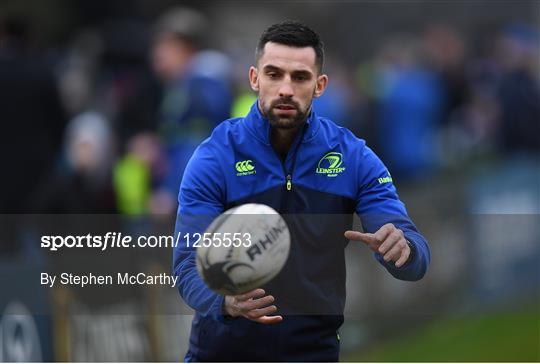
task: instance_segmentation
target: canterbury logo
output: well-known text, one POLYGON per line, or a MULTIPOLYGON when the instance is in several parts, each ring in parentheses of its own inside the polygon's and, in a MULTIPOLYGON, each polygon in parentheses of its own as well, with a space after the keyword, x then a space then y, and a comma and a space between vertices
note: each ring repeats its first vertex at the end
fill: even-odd
POLYGON ((342 158, 342 154, 337 152, 329 152, 321 158, 316 169, 316 173, 321 174, 325 174, 329 177, 336 177, 340 173, 342 173, 345 169, 345 167, 341 167, 343 162, 342 158))
POLYGON ((255 168, 252 164, 252 160, 242 160, 244 161, 240 161, 235 164, 235 168, 237 172, 237 176, 242 176, 246 175, 255 174, 256 173, 255 168))

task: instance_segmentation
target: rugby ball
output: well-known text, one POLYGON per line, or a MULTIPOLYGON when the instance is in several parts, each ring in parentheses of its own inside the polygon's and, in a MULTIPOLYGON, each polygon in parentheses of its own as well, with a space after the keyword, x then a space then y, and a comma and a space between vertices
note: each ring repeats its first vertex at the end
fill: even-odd
POLYGON ((203 235, 203 240, 197 248, 197 268, 200 275, 209 288, 222 295, 238 295, 260 287, 268 282, 278 274, 286 263, 289 254, 290 244, 290 233, 284 218, 272 208, 266 205, 249 203, 239 206, 226 211, 213 221, 203 235))

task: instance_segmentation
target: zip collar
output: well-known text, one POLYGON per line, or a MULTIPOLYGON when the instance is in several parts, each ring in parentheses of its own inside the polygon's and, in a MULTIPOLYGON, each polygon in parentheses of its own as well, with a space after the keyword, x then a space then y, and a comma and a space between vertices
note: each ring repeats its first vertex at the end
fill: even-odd
MULTIPOLYGON (((270 145, 270 124, 267 118, 264 117, 260 111, 258 105, 258 98, 251 107, 250 111, 242 121, 253 136, 266 145, 270 145)), ((305 123, 307 126, 303 136, 302 143, 307 142, 314 138, 320 126, 320 122, 314 111, 312 110, 305 123)))

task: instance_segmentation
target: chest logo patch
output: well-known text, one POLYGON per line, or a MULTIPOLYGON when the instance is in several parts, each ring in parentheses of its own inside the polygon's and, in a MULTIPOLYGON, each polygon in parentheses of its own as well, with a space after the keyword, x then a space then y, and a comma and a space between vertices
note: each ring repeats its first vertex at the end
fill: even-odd
POLYGON ((240 161, 235 164, 235 168, 237 172, 237 176, 244 176, 254 174, 256 173, 255 167, 252 165, 253 161, 251 160, 242 160, 244 161, 240 161))
POLYGON ((335 177, 344 171, 346 167, 342 167, 343 157, 341 153, 335 152, 329 152, 322 157, 319 161, 316 170, 316 174, 325 174, 329 177, 335 177))

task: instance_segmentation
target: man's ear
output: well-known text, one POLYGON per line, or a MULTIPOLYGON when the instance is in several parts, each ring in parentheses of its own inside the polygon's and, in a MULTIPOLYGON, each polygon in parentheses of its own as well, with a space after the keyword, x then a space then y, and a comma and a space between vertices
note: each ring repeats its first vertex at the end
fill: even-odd
POLYGON ((327 75, 323 74, 317 77, 316 88, 314 93, 314 97, 318 98, 319 97, 323 94, 328 84, 329 79, 327 75))
POLYGON ((250 85, 253 91, 257 92, 259 91, 259 87, 258 70, 253 66, 251 66, 249 70, 249 77, 250 85))

